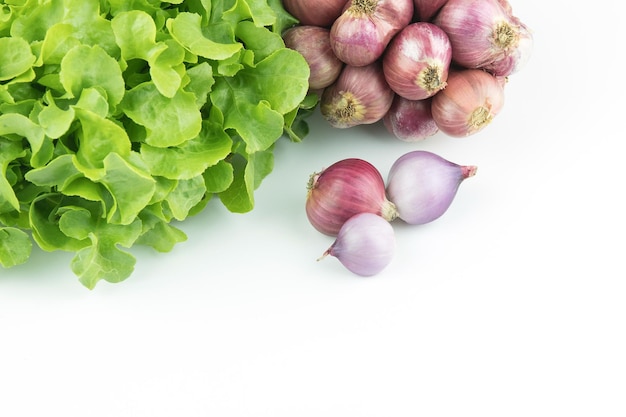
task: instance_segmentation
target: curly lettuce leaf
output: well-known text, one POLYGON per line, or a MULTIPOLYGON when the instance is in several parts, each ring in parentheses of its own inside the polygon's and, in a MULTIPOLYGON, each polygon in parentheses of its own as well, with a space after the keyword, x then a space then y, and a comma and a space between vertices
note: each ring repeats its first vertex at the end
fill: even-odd
POLYGON ((70 49, 65 55, 60 64, 59 79, 69 97, 80 97, 83 90, 94 87, 104 90, 105 96, 111 109, 120 103, 125 93, 125 85, 121 69, 117 61, 109 55, 99 46, 78 45, 70 49))
POLYGON ((194 138, 200 133, 202 126, 202 116, 196 105, 196 98, 192 93, 180 90, 171 98, 162 95, 153 82, 146 82, 126 92, 122 106, 124 113, 136 123, 145 127, 146 131, 145 143, 152 146, 161 147, 176 146, 194 138))
POLYGON ((28 234, 18 228, 10 227, 0 227, 0 263, 4 268, 8 268, 28 262, 32 249, 32 242, 28 234))
POLYGON ((170 224, 170 219, 163 215, 161 205, 157 204, 147 207, 140 213, 139 217, 142 223, 142 230, 141 234, 135 243, 151 247, 160 252, 170 252, 176 244, 183 242, 187 240, 187 235, 181 230, 170 224))
POLYGON ((284 131, 284 115, 297 107, 306 95, 309 71, 308 66, 302 65, 304 58, 297 52, 287 49, 279 49, 261 61, 256 66, 244 68, 233 77, 218 79, 211 95, 211 99, 215 106, 219 108, 225 117, 224 126, 237 132, 246 144, 246 153, 251 154, 268 149, 284 131))
POLYGON ((273 168, 274 163, 273 152, 269 151, 260 151, 253 154, 234 154, 230 162, 233 167, 233 180, 229 187, 219 194, 220 200, 231 212, 244 213, 253 209, 254 205, 254 192, 260 185, 262 180, 270 173, 273 168))
POLYGON ((175 147, 156 147, 146 144, 140 149, 143 159, 149 167, 152 174, 171 179, 189 179, 201 175, 206 169, 224 159, 230 154, 233 142, 231 137, 224 132, 222 125, 206 121, 199 135, 175 147), (185 161, 185 164, 181 164, 177 161, 185 161))
POLYGON ((136 258, 128 252, 120 249, 120 245, 127 248, 132 246, 141 233, 141 222, 138 218, 128 225, 120 225, 107 222, 87 209, 78 207, 73 207, 62 214, 59 221, 59 228, 66 236, 79 240, 89 240, 91 244, 77 251, 71 262, 71 268, 83 285, 90 289, 94 288, 98 281, 103 279, 113 283, 120 282, 128 278, 134 269, 136 258))
POLYGON ((2 133, 0 133, 0 213, 6 213, 19 210, 20 209, 20 205, 12 184, 7 176, 7 170, 10 164, 15 160, 24 156, 26 152, 23 148, 20 143, 16 141, 12 141, 2 138, 2 133))
MULTIPOLYGON (((243 46, 237 42, 225 43, 217 42, 206 36, 203 29, 200 15, 193 13, 184 12, 179 14, 174 18, 167 21, 167 27, 173 38, 190 52, 196 55, 209 59, 218 61, 226 59, 232 56, 241 50, 243 46)), ((212 33, 209 29, 205 33, 212 33)))
POLYGON ((0 81, 5 81, 10 80, 28 71, 32 66, 36 59, 35 55, 32 53, 31 48, 28 42, 21 38, 0 38, 0 81))

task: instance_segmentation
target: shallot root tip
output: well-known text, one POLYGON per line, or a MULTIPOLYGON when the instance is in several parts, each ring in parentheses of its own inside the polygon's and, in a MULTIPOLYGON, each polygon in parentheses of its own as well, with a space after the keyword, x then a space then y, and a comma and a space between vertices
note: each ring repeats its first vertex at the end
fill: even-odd
POLYGON ((392 202, 390 200, 386 199, 381 209, 381 216, 386 220, 390 222, 394 221, 395 219, 399 217, 399 214, 396 205, 392 202))
POLYGON ((464 179, 467 178, 471 177, 475 175, 477 171, 477 166, 471 165, 467 166, 463 166, 462 169, 462 174, 464 179))
POLYGON ((309 177, 309 179, 307 183, 307 190, 311 190, 314 188, 321 173, 322 172, 313 172, 309 177))
POLYGON ((318 262, 322 260, 328 256, 330 254, 331 248, 329 248, 319 257, 315 260, 318 262))

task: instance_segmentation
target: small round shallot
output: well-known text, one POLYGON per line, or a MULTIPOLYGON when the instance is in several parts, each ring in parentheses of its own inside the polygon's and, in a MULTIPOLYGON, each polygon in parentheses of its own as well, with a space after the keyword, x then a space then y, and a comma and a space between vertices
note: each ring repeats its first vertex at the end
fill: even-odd
POLYGON ((336 82, 325 89, 320 100, 320 112, 330 125, 337 128, 349 128, 357 125, 372 124, 382 119, 389 109, 393 101, 395 94, 386 82, 380 61, 377 61, 369 65, 360 67, 346 65, 343 69, 336 82))
POLYGON ((501 76, 508 76, 519 70, 528 59, 532 49, 533 40, 530 31, 519 19, 512 15, 512 10, 507 0, 448 0, 435 17, 433 22, 447 33, 452 45, 452 58, 455 63, 467 68, 489 69, 493 74, 501 76))
POLYGON ((477 133, 487 126, 500 111, 504 104, 504 91, 502 79, 483 70, 473 69, 463 69, 450 72, 447 87, 435 95, 432 100, 432 115, 438 127, 442 132, 454 137, 464 137, 477 133))
POLYGON ((353 216, 345 222, 338 233, 337 238, 318 260, 322 259, 329 255, 335 257, 350 271, 361 276, 373 276, 382 271, 393 259, 396 247, 395 235, 391 224, 383 218, 373 213, 361 213, 353 216))
POLYGON ((404 27, 409 24, 413 16, 413 0, 348 0, 344 10, 331 27, 331 45, 337 57, 348 65, 359 66, 369 65, 381 57, 391 39, 404 27))
POLYGON ((408 99, 415 100, 421 100, 432 96, 445 87, 450 65, 452 53, 450 42, 445 32, 435 25, 427 22, 416 22, 405 27, 392 39, 387 48, 383 58, 383 69, 385 77, 390 87, 398 94, 408 99))
POLYGON ((397 207, 398 217, 409 224, 416 225, 432 222, 443 215, 447 211, 454 199, 461 183, 466 179, 475 175, 477 167, 472 165, 464 166, 451 162, 436 154, 426 151, 412 151, 403 155, 395 161, 390 170, 387 180, 387 196, 397 207))
POLYGON ((282 0, 285 10, 298 19, 300 24, 305 25, 311 25, 323 27, 330 27, 335 20, 339 17, 347 0, 282 0))
POLYGON ((310 69, 309 84, 310 89, 315 90, 327 87, 337 79, 344 65, 334 54, 330 46, 330 33, 329 29, 317 26, 298 25, 288 29, 283 35, 285 46, 298 52, 304 57, 310 69))
POLYGON ((385 193, 385 185, 381 174, 377 168, 367 161, 357 158, 348 158, 336 162, 321 171, 310 176, 305 206, 307 217, 310 223, 320 232, 329 235, 336 235, 343 224, 353 215, 364 212, 376 213, 390 222, 397 217, 395 205, 388 200, 385 193))

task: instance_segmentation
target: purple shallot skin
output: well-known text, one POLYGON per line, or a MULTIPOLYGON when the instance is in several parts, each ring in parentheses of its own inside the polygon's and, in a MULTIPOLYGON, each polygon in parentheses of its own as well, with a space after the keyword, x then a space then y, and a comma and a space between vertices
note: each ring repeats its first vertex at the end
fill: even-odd
POLYGON ((335 257, 350 271, 361 276, 372 276, 377 274, 387 267, 393 258, 396 247, 395 235, 391 224, 383 218, 373 213, 360 213, 353 216, 343 224, 334 242, 321 256, 318 261, 329 255, 335 257))
POLYGON ((386 82, 380 60, 365 66, 358 66, 346 65, 335 82, 323 90, 319 105, 321 114, 331 126, 338 128, 349 128, 357 125, 372 124, 382 119, 391 106, 395 95, 393 91, 386 82))
POLYGON ((451 43, 446 33, 436 25, 425 22, 415 22, 405 27, 391 40, 383 57, 383 70, 387 81, 392 89, 400 96, 413 100, 419 100, 428 98, 445 88, 452 56, 451 43))
POLYGON ((332 48, 338 58, 348 65, 359 66, 369 65, 379 59, 383 54, 390 40, 404 27, 410 23, 414 12, 413 0, 348 0, 342 13, 335 21, 331 27, 330 35, 332 48))
POLYGON ((330 31, 326 28, 315 26, 298 25, 287 30, 283 35, 285 46, 298 52, 305 58, 310 69, 309 84, 309 89, 314 90, 323 89, 336 81, 344 65, 334 54, 330 46, 330 31))
POLYGON ((310 176, 305 207, 307 217, 312 226, 322 233, 332 236, 336 236, 344 223, 354 215, 364 212, 370 212, 381 216, 390 221, 397 217, 395 206, 386 199, 384 181, 378 169, 368 162, 358 158, 347 158, 336 162, 323 170, 310 176))
POLYGON ((464 166, 449 161, 436 154, 426 151, 412 151, 402 156, 395 161, 390 170, 387 182, 387 193, 389 200, 395 204, 399 218, 409 224, 417 225, 431 222, 442 216, 448 209, 456 196, 459 186, 465 179, 475 175, 477 167, 470 165, 464 166))
POLYGON ((452 47, 452 60, 461 66, 468 68, 485 69, 498 76, 508 76, 517 71, 526 63, 532 51, 533 39, 531 32, 517 17, 512 14, 512 10, 507 0, 448 0, 432 21, 448 34, 452 47))
POLYGON ((301 25, 312 25, 322 27, 329 27, 340 15, 344 7, 345 0, 282 0, 283 5, 288 12, 298 19, 301 25))
POLYGON ((432 115, 431 106, 431 98, 420 100, 409 100, 402 97, 403 96, 396 95, 391 107, 384 117, 383 122, 387 130, 399 139, 408 142, 415 142, 423 140, 437 133, 439 130, 432 115))

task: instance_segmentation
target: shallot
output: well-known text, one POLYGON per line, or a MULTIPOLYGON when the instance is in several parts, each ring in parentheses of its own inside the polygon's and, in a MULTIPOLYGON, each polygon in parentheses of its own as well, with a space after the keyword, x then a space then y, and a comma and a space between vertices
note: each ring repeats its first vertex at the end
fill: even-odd
POLYGON ((465 166, 451 162, 436 154, 426 151, 417 150, 409 152, 401 156, 392 164, 387 180, 387 197, 395 204, 399 218, 409 224, 417 225, 431 222, 442 216, 449 208, 455 197, 460 184, 466 179, 475 175, 477 167, 472 165, 465 166))
POLYGON ((298 19, 300 24, 305 25, 312 25, 324 27, 330 27, 335 20, 339 17, 347 0, 282 0, 283 5, 288 12, 298 19))
POLYGON ((337 235, 342 225, 351 217, 358 213, 367 212, 376 214, 389 221, 394 220, 397 216, 395 205, 388 200, 385 193, 385 186, 383 178, 379 170, 369 162, 358 158, 349 158, 338 161, 321 171, 310 175, 305 206, 307 216, 311 224, 319 231, 328 235, 337 235))
POLYGON ((413 100, 421 100, 432 96, 445 87, 452 55, 451 44, 445 32, 436 25, 425 22, 416 22, 405 27, 392 39, 387 48, 383 58, 383 69, 385 78, 389 85, 398 95, 413 100))
POLYGON ((371 276, 379 273, 390 263, 394 256, 396 245, 395 235, 391 224, 383 218, 373 213, 361 213, 355 215, 346 221, 339 231, 335 241, 331 245, 321 256, 318 261, 329 255, 336 257, 349 271, 362 276, 371 276))
POLYGON ((335 83, 325 89, 320 100, 320 112, 330 125, 337 128, 347 128, 364 124, 372 124, 382 119, 391 106, 395 94, 386 81, 382 69, 381 63, 377 61, 369 65, 358 67, 346 64, 335 83))
POLYGON ((331 26, 331 45, 337 57, 348 65, 359 66, 369 65, 381 57, 392 37, 409 24, 413 16, 413 0, 348 0, 344 10, 331 26))
POLYGON ((463 137, 477 133, 486 127, 500 111, 504 104, 504 78, 494 76, 484 70, 472 69, 455 70, 449 74, 447 87, 432 98, 432 115, 439 129, 450 136, 457 137, 463 137))
POLYGON ((310 69, 309 86, 310 90, 315 90, 324 88, 335 82, 341 72, 344 64, 335 56, 330 46, 330 33, 329 29, 317 26, 307 25, 299 25, 291 28, 283 33, 283 39, 286 47, 293 49, 300 53, 305 59, 310 69))
POLYGON ((511 8, 507 0, 448 0, 438 13, 433 22, 448 34, 452 47, 452 58, 454 62, 463 67, 488 69, 496 75, 503 76, 508 76, 519 70, 528 59, 532 48, 533 39, 529 30, 520 20, 512 15, 511 8))

